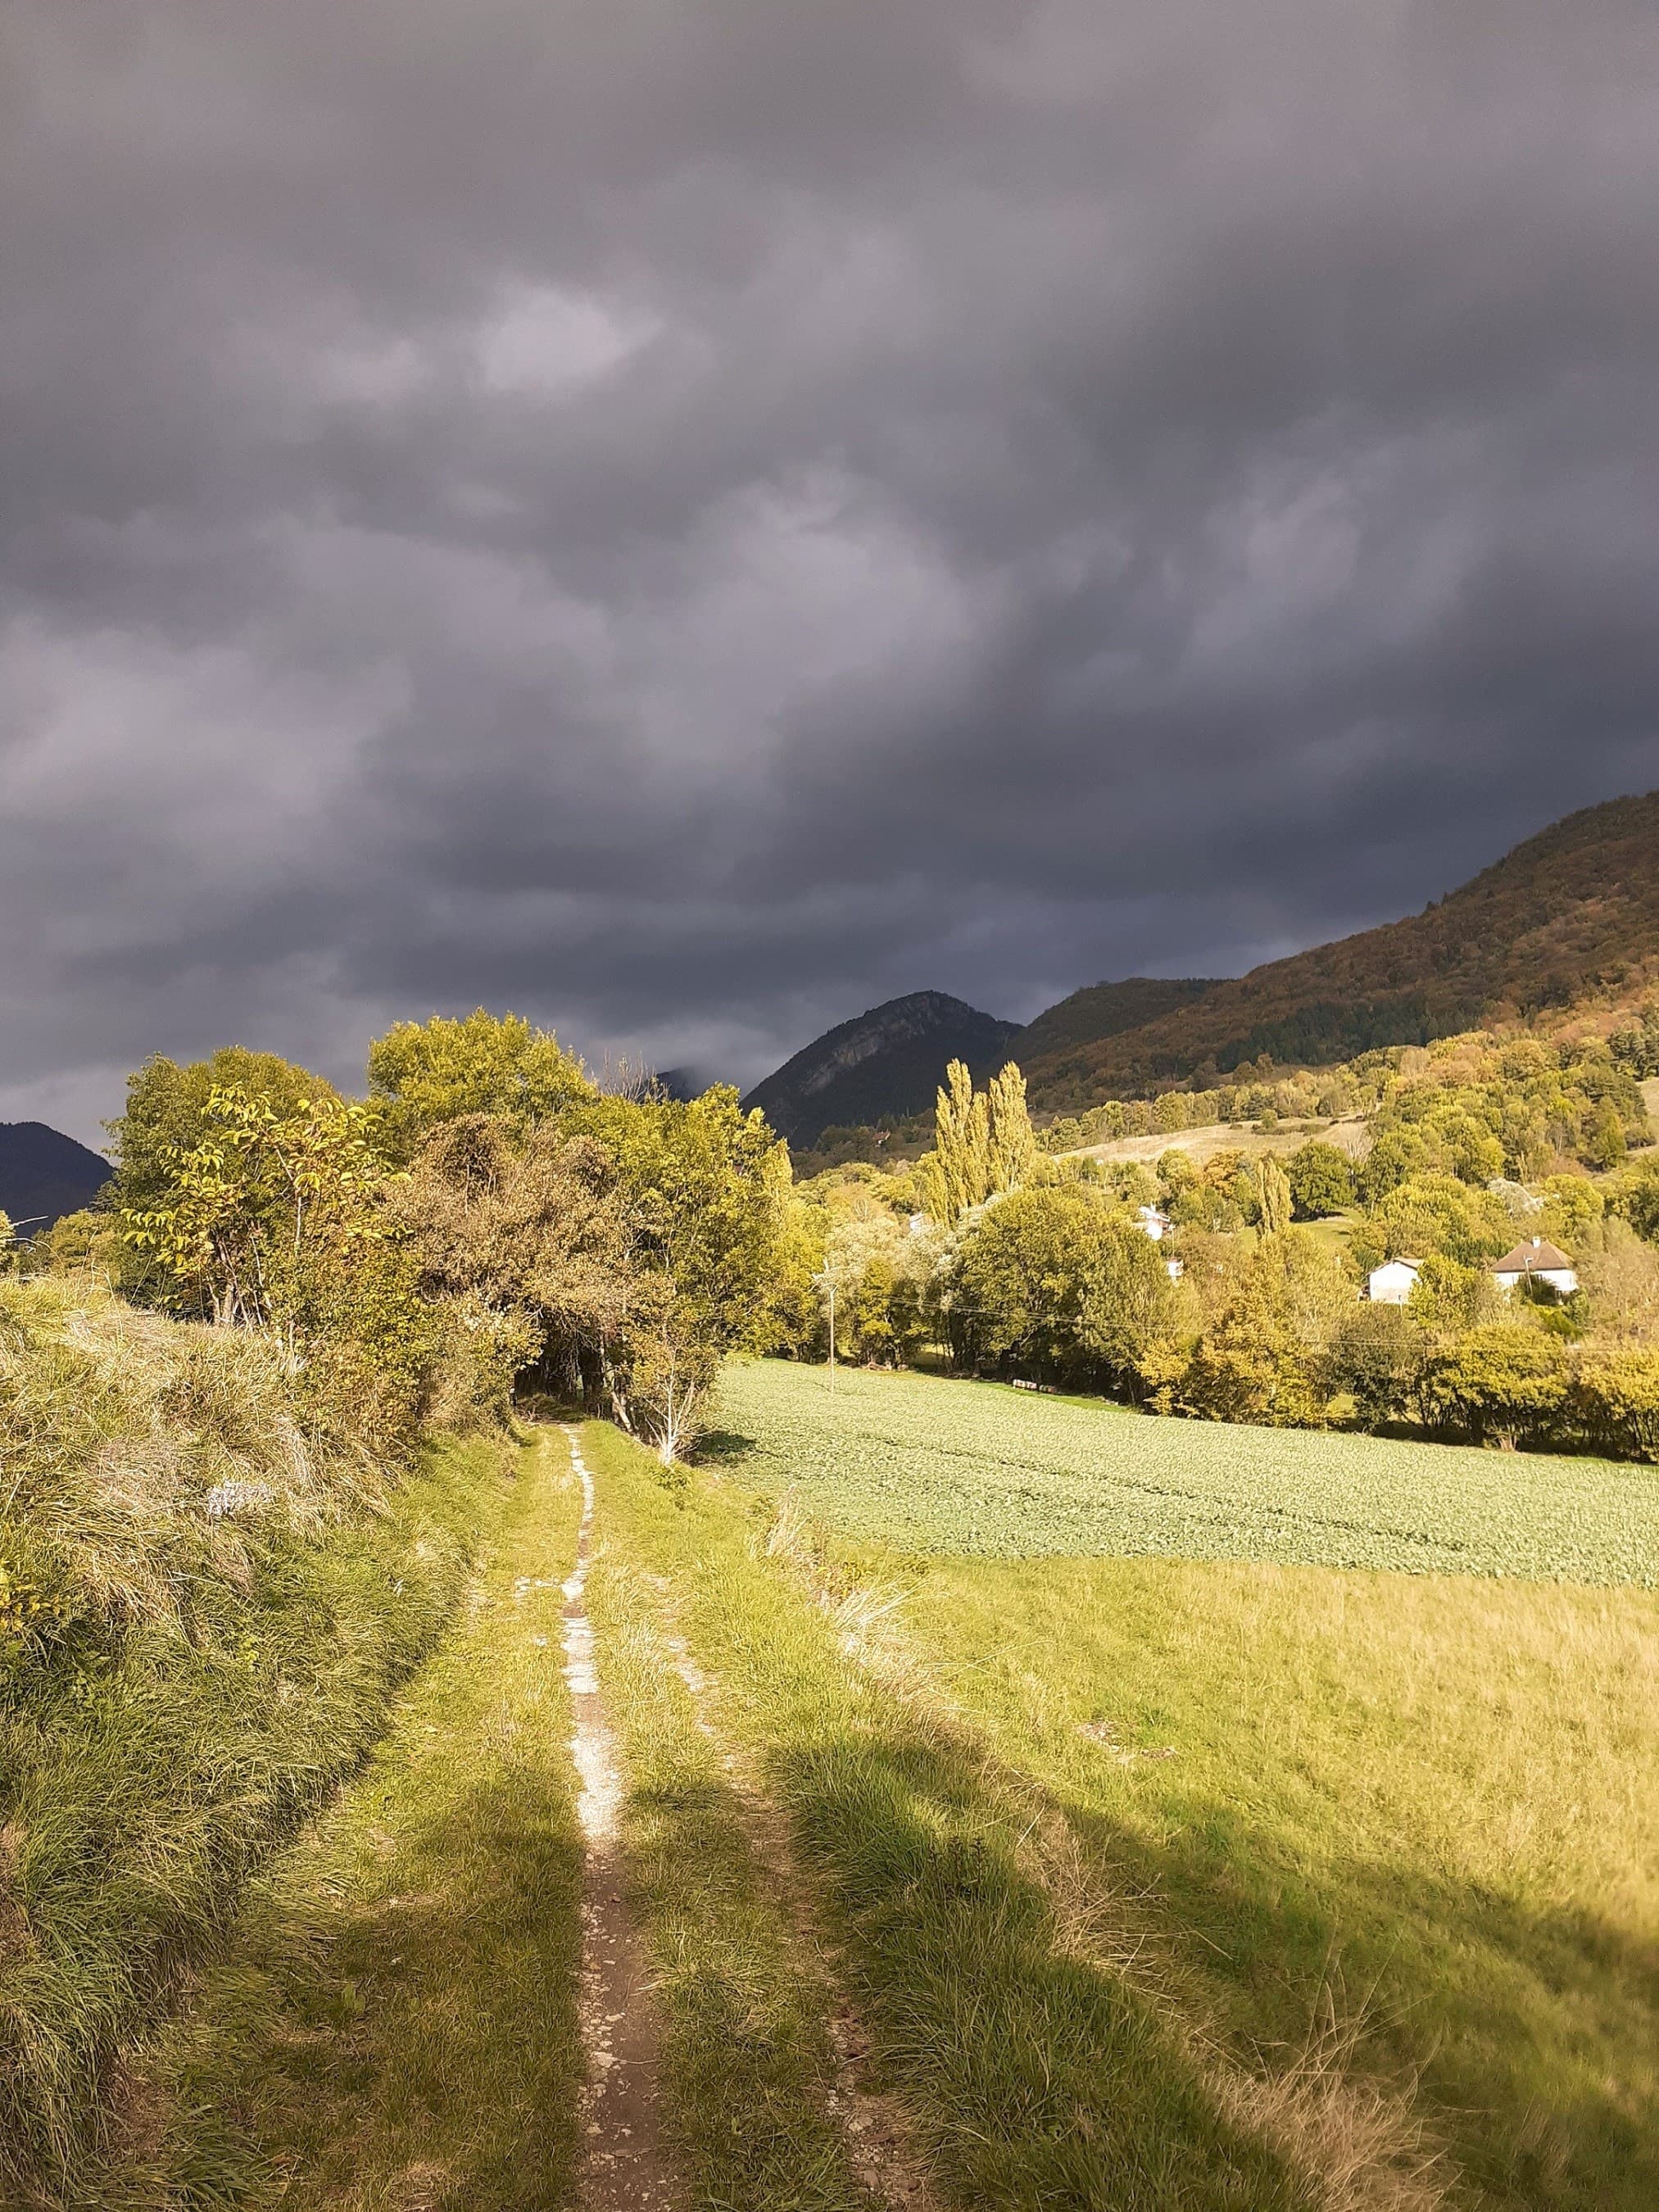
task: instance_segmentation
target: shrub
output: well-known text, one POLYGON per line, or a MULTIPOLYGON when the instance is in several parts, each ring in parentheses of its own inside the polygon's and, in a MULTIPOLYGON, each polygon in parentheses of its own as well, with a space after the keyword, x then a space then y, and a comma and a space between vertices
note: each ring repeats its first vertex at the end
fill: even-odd
POLYGON ((1555 1440, 1563 1425, 1572 1382, 1571 1356, 1559 1339, 1524 1324, 1499 1323, 1475 1329, 1431 1364, 1425 1381, 1425 1405, 1431 1423, 1461 1431, 1477 1442, 1540 1446, 1555 1440))
POLYGON ((1659 1355, 1649 1351, 1588 1354, 1579 1363, 1570 1393, 1571 1416, 1592 1449, 1611 1456, 1650 1462, 1659 1459, 1659 1355))

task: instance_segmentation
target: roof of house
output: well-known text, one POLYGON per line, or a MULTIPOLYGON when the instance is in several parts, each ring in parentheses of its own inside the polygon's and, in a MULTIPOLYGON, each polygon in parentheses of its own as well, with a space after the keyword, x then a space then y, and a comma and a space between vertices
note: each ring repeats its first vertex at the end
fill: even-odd
POLYGON ((1420 1261, 1412 1256, 1401 1255, 1392 1257, 1370 1272, 1374 1273, 1382 1272, 1383 1267, 1398 1266, 1414 1270, 1419 1270, 1422 1264, 1420 1261))
POLYGON ((1529 1239, 1516 1244, 1510 1252, 1495 1262, 1492 1272, 1497 1274, 1570 1270, 1573 1264, 1553 1243, 1542 1239, 1529 1239))

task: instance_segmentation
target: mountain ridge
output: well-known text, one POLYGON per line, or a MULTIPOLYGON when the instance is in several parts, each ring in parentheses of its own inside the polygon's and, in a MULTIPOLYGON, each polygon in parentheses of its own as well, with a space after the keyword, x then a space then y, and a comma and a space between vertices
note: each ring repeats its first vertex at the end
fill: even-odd
MULTIPOLYGON (((1139 1025, 1070 1038, 1022 1059, 1034 1106, 1059 1112, 1231 1069, 1264 1053, 1277 1064, 1328 1064, 1386 1044, 1416 1044, 1493 1019, 1530 1019, 1637 981, 1659 967, 1659 791, 1583 808, 1542 830, 1417 914, 1261 965, 1242 977, 1218 979, 1186 1002, 1139 1025)), ((1051 1008, 1024 1033, 1029 1040, 1060 1010, 1051 1008)))
POLYGON ((986 1013, 949 994, 925 989, 884 1002, 832 1028, 805 1046, 750 1091, 743 1103, 761 1109, 775 1131, 796 1146, 809 1145, 827 1127, 901 1118, 929 1109, 951 1059, 963 1059, 981 1079, 1004 1064, 1020 1026, 986 1013))
POLYGON ((1538 832, 1416 914, 1310 948, 1227 979, 1132 977, 1081 987, 1018 1029, 943 994, 924 991, 885 1002, 817 1037, 747 1094, 793 1143, 811 1145, 825 1127, 890 1122, 927 1110, 949 1058, 962 1057, 980 1078, 1012 1055, 1024 1068, 1034 1110, 1055 1114, 1225 1073, 1264 1054, 1278 1066, 1329 1064, 1384 1045, 1417 1044, 1489 1021, 1531 1020, 1659 975, 1659 791, 1582 808, 1538 832), (932 1009, 914 1036, 908 1010, 932 1009))

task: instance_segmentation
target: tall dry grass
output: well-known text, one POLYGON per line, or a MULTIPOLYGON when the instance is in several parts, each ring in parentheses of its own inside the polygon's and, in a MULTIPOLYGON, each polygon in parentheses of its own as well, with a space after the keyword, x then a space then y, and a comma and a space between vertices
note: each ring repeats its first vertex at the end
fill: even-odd
POLYGON ((91 1288, 46 1280, 0 1284, 0 2202, 73 2206, 112 2124, 123 2051, 164 2003, 181 1970, 213 1950, 248 1875, 362 1755, 379 1729, 392 1691, 431 1642, 460 1587, 479 1485, 501 1480, 492 1447, 440 1455, 402 1481, 373 1468, 349 1435, 302 1415, 295 1374, 276 1349, 248 1333, 171 1323, 91 1288))

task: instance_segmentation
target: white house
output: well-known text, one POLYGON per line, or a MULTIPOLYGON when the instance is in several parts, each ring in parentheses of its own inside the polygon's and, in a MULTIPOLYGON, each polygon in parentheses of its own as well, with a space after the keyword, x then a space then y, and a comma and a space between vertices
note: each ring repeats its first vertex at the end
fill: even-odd
POLYGON ((1419 1278, 1421 1263, 1413 1258, 1402 1255, 1389 1260, 1370 1271, 1367 1279, 1367 1294, 1370 1302, 1399 1305, 1406 1304, 1419 1278))
POLYGON ((1493 1277, 1506 1294, 1529 1279, 1540 1281, 1561 1296, 1571 1295, 1578 1288, 1578 1278, 1571 1260, 1549 1241, 1535 1237, 1516 1244, 1492 1269, 1493 1277))
POLYGON ((1154 1205, 1141 1205, 1137 1210, 1137 1224, 1149 1238, 1155 1242, 1161 1242, 1172 1226, 1169 1217, 1154 1205))

